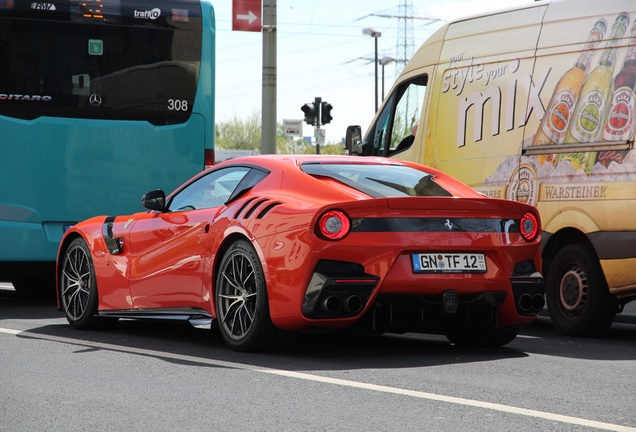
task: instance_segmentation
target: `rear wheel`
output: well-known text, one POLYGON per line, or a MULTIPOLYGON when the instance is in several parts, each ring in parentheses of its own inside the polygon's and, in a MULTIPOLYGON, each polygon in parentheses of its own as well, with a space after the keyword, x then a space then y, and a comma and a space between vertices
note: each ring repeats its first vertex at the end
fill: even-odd
POLYGON ((448 332, 446 336, 451 342, 459 346, 476 347, 499 347, 507 344, 513 341, 518 334, 519 330, 517 329, 481 329, 479 330, 472 330, 448 332))
POLYGON ((233 349, 240 351, 252 351, 261 349, 272 348, 278 334, 282 333, 273 324, 270 317, 266 285, 264 276, 260 261, 253 247, 249 242, 241 240, 234 243, 227 251, 223 257, 216 280, 215 293, 217 316, 221 333, 226 343, 233 349))
POLYGON ((616 297, 610 294, 599 262, 590 246, 586 245, 569 245, 560 250, 550 264, 548 271, 546 287, 546 299, 551 319, 559 331, 565 334, 577 336, 583 336, 596 334, 608 329, 612 323, 618 309, 616 297))
POLYGON ((75 327, 82 329, 94 326, 97 322, 98 296, 94 265, 91 258, 90 250, 82 238, 77 238, 71 242, 63 257, 60 271, 59 296, 62 308, 69 323, 75 327))

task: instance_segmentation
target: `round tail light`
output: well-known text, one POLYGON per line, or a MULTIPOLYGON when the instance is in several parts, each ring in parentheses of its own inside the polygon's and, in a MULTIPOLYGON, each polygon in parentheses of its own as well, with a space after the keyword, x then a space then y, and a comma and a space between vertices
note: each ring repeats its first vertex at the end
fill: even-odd
POLYGON ((538 219, 532 212, 526 212, 522 217, 520 223, 520 232, 522 237, 527 241, 532 241, 536 239, 539 233, 538 219))
POLYGON ((328 240, 339 240, 345 237, 349 233, 351 225, 348 217, 344 212, 337 210, 331 210, 322 214, 318 220, 316 233, 321 237, 328 240))

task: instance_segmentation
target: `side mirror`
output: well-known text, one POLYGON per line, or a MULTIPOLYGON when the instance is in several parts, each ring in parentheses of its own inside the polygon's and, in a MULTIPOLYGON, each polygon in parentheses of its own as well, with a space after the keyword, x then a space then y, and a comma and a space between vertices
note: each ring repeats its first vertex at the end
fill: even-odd
POLYGON ((357 125, 347 126, 345 141, 345 149, 348 154, 353 155, 362 155, 363 153, 362 140, 361 127, 357 125))
POLYGON ((163 212, 166 210, 166 196, 164 190, 155 190, 145 194, 142 198, 142 206, 149 210, 153 210, 163 212))

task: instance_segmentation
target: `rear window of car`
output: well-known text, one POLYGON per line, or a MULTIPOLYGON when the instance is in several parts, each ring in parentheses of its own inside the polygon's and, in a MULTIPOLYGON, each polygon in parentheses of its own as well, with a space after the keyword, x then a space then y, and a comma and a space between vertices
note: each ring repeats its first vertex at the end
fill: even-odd
POLYGON ((316 177, 324 177, 331 178, 376 198, 387 197, 430 196, 451 196, 453 195, 436 182, 435 176, 427 172, 401 165, 351 164, 329 163, 303 163, 300 168, 306 173, 316 177))

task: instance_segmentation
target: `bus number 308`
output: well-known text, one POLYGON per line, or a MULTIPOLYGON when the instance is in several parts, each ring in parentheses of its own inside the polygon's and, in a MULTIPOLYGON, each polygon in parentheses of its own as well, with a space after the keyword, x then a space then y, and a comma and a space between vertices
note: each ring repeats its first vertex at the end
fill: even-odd
POLYGON ((188 109, 188 101, 186 100, 170 99, 168 101, 168 110, 173 111, 187 111, 188 109))

